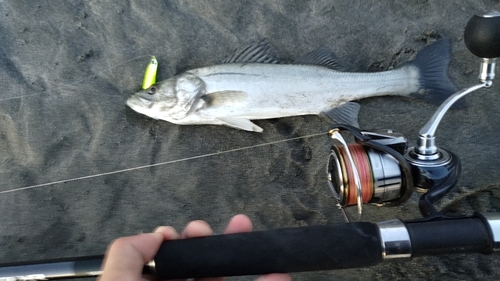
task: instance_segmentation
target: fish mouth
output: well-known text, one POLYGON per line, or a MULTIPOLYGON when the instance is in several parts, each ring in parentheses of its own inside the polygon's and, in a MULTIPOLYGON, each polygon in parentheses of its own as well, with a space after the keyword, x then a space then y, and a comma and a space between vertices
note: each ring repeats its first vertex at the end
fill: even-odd
POLYGON ((140 97, 135 96, 131 96, 128 100, 127 98, 126 104, 131 108, 135 110, 135 109, 140 108, 146 108, 150 109, 152 107, 153 103, 151 100, 140 97))

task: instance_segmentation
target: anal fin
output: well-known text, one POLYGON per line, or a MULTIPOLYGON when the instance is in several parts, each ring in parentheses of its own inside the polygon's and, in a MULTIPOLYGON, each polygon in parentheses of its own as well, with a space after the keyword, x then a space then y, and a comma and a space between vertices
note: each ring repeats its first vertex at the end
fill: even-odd
POLYGON ((345 124, 351 125, 359 128, 358 120, 358 116, 360 108, 360 104, 353 102, 347 102, 339 106, 334 108, 327 111, 322 112, 322 114, 335 122, 345 124))
POLYGON ((261 132, 264 130, 263 129, 252 122, 248 119, 240 118, 232 118, 228 117, 226 118, 219 118, 217 119, 223 123, 221 124, 231 127, 243 130, 257 132, 261 132))

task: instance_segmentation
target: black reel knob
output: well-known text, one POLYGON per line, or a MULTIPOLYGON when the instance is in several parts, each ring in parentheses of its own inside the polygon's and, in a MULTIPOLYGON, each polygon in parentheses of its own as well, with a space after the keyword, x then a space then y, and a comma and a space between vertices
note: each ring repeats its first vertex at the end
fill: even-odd
POLYGON ((478 16, 478 15, 473 16, 466 25, 464 37, 465 43, 470 52, 481 58, 493 58, 500 57, 500 12, 495 11, 487 14, 478 16))

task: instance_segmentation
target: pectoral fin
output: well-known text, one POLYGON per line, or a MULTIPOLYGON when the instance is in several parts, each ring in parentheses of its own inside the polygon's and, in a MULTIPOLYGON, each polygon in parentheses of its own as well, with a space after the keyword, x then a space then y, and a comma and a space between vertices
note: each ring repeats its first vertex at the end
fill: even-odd
POLYGON ((202 97, 206 101, 207 105, 213 108, 226 106, 230 106, 234 107, 235 106, 242 105, 248 102, 248 93, 241 91, 232 91, 228 90, 228 91, 213 92, 202 97))
POLYGON ((262 132, 263 130, 262 128, 254 124, 254 123, 247 119, 239 118, 218 118, 219 121, 224 125, 235 128, 248 131, 258 132, 262 132))

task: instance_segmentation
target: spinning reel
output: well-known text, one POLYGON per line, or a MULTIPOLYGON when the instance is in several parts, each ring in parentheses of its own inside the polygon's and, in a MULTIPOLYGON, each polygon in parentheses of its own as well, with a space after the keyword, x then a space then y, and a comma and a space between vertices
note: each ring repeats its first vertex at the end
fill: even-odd
POLYGON ((424 193, 420 198, 419 207, 423 217, 439 216, 439 212, 431 205, 450 191, 456 183, 461 171, 459 158, 452 152, 436 146, 436 131, 439 124, 446 113, 456 101, 468 94, 479 89, 491 87, 495 74, 495 66, 496 58, 500 56, 500 12, 492 12, 481 16, 474 16, 467 24, 464 37, 467 48, 475 55, 482 58, 479 77, 481 83, 457 92, 444 101, 434 114, 420 131, 416 146, 407 148, 407 140, 403 135, 390 130, 366 131, 351 126, 339 124, 331 126, 329 134, 334 141, 332 146, 327 168, 328 184, 339 204, 343 207, 357 205, 358 213, 362 214, 362 203, 369 203, 381 206, 396 206, 403 203, 416 191, 424 193), (348 144, 340 132, 349 132, 354 138, 355 142, 348 144))

